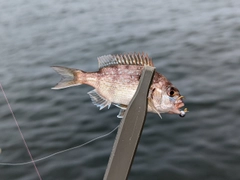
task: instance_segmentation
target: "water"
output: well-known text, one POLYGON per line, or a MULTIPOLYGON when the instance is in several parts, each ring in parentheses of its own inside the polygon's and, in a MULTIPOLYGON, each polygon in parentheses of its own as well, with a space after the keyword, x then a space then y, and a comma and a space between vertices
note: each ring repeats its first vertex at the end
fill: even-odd
MULTIPOLYGON (((89 72, 97 70, 97 57, 102 55, 129 52, 146 52, 152 57, 158 72, 162 73, 176 86, 186 98, 185 103, 190 112, 183 119, 176 115, 163 114, 162 120, 155 114, 148 114, 143 133, 129 178, 130 180, 161 179, 182 179, 231 180, 240 179, 240 125, 239 114, 240 100, 239 96, 240 52, 240 2, 236 0, 228 1, 223 0, 213 1, 186 0, 181 2, 176 0, 166 1, 99 1, 95 0, 91 1, 40 1, 19 0, 15 1, 1 1, 0 28, 0 80, 5 90, 19 123, 34 159, 37 159, 67 148, 73 147, 110 131, 118 125, 120 121, 116 116, 118 112, 117 108, 99 111, 91 102, 87 94, 92 88, 85 85, 58 91, 49 89, 59 81, 59 77, 48 67, 52 65, 59 65, 79 68, 89 72)), ((67 179, 95 180, 103 177, 116 133, 81 148, 70 151, 36 163, 41 175, 44 180, 67 179)), ((0 147, 3 151, 0 155, 0 162, 25 162, 30 160, 2 93, 0 93, 0 147)), ((31 180, 38 179, 33 164, 21 166, 0 166, 0 176, 2 180, 31 180)))

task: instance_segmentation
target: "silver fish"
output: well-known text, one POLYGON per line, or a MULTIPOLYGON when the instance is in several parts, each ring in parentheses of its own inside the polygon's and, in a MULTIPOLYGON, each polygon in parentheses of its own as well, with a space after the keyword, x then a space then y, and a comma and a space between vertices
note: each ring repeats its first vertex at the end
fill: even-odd
MULTIPOLYGON (((142 71, 145 65, 150 66, 154 66, 152 61, 147 54, 141 53, 130 53, 132 54, 114 55, 107 55, 98 57, 99 69, 97 72, 85 72, 81 70, 58 66, 52 66, 53 69, 62 76, 61 81, 54 87, 51 89, 60 89, 86 84, 96 88, 88 93, 94 105, 100 108, 100 110, 113 104, 120 109, 120 111, 117 117, 122 118, 124 113, 138 86, 142 71)), ((152 83, 149 90, 148 99, 148 112, 157 113, 161 117, 160 113, 171 113, 178 114, 183 117, 187 111, 187 109, 181 110, 179 109, 184 106, 183 100, 183 96, 181 96, 178 89, 160 73, 155 72, 152 83)))

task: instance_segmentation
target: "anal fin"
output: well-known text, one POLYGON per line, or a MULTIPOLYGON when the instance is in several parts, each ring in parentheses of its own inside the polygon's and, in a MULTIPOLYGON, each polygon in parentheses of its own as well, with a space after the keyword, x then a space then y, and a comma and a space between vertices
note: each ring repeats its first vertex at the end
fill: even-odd
POLYGON ((95 88, 94 90, 93 90, 89 92, 88 93, 91 99, 93 104, 100 108, 100 110, 101 110, 107 106, 108 106, 109 109, 111 105, 111 102, 106 99, 99 94, 96 90, 95 88))

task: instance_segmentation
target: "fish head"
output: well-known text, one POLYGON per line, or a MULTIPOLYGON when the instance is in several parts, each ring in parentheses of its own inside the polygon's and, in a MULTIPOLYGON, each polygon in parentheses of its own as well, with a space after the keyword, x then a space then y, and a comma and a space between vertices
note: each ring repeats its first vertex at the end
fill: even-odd
POLYGON ((183 97, 180 93, 178 89, 171 84, 170 85, 164 86, 156 86, 151 89, 150 94, 150 101, 151 103, 149 105, 151 109, 151 111, 155 112, 159 114, 162 113, 181 114, 181 112, 180 108, 184 106, 183 97))

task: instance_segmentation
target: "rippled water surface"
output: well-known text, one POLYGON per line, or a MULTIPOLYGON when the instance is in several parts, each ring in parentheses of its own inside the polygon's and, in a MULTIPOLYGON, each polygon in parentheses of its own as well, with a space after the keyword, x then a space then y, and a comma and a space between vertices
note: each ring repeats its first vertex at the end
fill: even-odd
MULTIPOLYGON (((181 92, 186 97, 185 102, 186 106, 190 111, 184 119, 176 115, 164 114, 162 120, 155 114, 148 114, 144 129, 129 177, 132 180, 158 179, 179 180, 222 180, 234 180, 240 179, 240 100, 239 96, 240 54, 240 1, 236 0, 228 1, 224 0, 212 1, 189 0, 181 1, 174 0, 148 1, 99 1, 95 0, 91 1, 51 0, 43 1, 17 0, 15 1, 0 1, 0 81, 5 90, 27 143, 34 159, 38 159, 59 151, 76 146, 109 132, 119 124, 120 120, 116 118, 119 109, 113 107, 108 110, 99 111, 91 102, 87 94, 92 88, 85 85, 57 91, 49 89, 59 81, 59 77, 51 70, 50 65, 59 65, 77 68, 87 71, 94 71, 98 69, 97 57, 102 55, 129 52, 147 52, 153 59, 157 71, 165 75, 181 92)), ((70 179, 93 180, 102 179, 105 171, 116 133, 110 135, 81 148, 75 149, 35 163, 43 180, 63 180, 70 179)), ((14 121, 11 115, 2 93, 0 93, 0 147, 3 151, 0 155, 0 162, 19 163, 31 161, 29 157, 14 121)), ((32 180, 39 179, 32 163, 27 165, 11 166, 0 165, 0 180, 32 180)))

